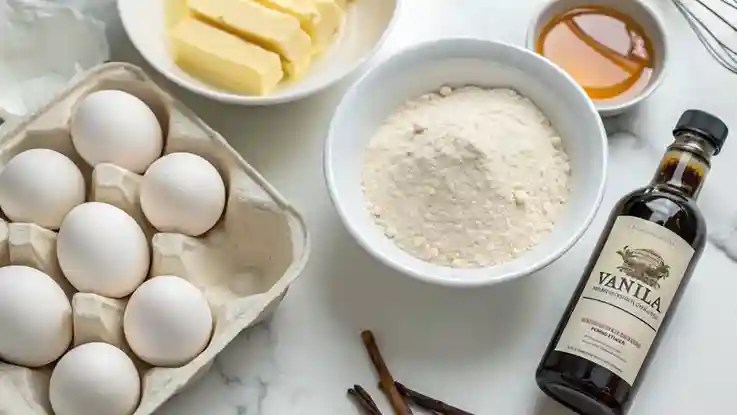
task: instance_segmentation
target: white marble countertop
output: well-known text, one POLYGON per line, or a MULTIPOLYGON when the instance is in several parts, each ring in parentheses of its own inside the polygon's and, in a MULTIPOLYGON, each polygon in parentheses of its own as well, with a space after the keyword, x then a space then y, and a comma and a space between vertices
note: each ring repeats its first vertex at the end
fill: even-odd
MULTIPOLYGON (((642 150, 650 144, 658 154, 671 139, 670 130, 684 108, 701 108, 720 116, 737 131, 737 78, 714 64, 668 0, 651 0, 663 13, 672 38, 673 56, 664 85, 637 111, 608 122, 611 131, 629 130, 648 140, 613 139, 608 194, 597 219, 583 239, 561 260, 535 275, 488 289, 454 290, 422 284, 391 271, 368 256, 345 232, 329 201, 322 177, 322 147, 331 113, 348 82, 302 102, 270 108, 251 108, 222 105, 190 94, 152 74, 218 130, 304 214, 315 244, 309 264, 270 322, 244 333, 225 350, 204 380, 174 398, 159 412, 163 415, 347 415, 357 413, 344 391, 355 383, 365 385, 388 414, 390 409, 375 386, 376 379, 359 337, 361 329, 373 329, 394 376, 415 388, 479 414, 506 415, 562 415, 570 413, 543 396, 534 383, 533 372, 579 276, 611 206, 624 192, 648 181, 655 164, 642 150)), ((630 414, 670 414, 723 413, 737 406, 734 378, 737 304, 732 294, 737 291, 737 266, 713 246, 709 245, 630 414)), ((475 36, 523 44, 526 27, 539 0, 408 0, 399 24, 380 57, 418 40, 457 35, 475 36)), ((108 28, 114 59, 133 62, 150 70, 128 42, 118 22, 108 28)), ((737 157, 737 138, 730 138, 723 154, 716 158, 714 175, 729 176, 737 157)))

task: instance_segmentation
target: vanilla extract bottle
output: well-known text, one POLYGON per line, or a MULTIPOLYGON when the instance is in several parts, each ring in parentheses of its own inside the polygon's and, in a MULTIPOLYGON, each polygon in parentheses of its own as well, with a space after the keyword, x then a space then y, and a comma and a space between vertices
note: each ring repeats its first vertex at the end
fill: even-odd
POLYGON ((669 322, 706 243, 706 224, 695 202, 710 166, 711 157, 719 153, 728 133, 727 127, 716 117, 698 110, 688 110, 681 116, 674 130, 674 141, 667 149, 650 184, 623 197, 615 206, 578 285, 536 371, 536 383, 550 397, 581 415, 624 415, 630 406, 661 336, 669 322))

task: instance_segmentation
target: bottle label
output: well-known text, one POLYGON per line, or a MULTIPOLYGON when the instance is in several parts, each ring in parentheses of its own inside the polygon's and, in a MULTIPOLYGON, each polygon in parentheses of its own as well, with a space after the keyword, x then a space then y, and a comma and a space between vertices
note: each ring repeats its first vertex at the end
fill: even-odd
POLYGON ((694 249, 675 233, 654 223, 633 216, 621 216, 616 219, 610 234, 604 245, 585 286, 554 350, 575 355, 604 367, 616 374, 631 386, 638 374, 694 254, 694 249))

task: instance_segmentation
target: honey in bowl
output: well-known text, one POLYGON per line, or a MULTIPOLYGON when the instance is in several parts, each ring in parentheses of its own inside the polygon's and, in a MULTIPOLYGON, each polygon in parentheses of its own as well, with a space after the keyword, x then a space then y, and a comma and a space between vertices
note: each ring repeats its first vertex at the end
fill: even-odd
POLYGON ((607 7, 596 5, 588 5, 573 8, 554 16, 541 30, 536 43, 536 51, 558 65, 570 74, 584 89, 592 100, 612 104, 627 101, 637 96, 646 89, 653 75, 654 52, 653 45, 641 25, 628 15, 607 7))

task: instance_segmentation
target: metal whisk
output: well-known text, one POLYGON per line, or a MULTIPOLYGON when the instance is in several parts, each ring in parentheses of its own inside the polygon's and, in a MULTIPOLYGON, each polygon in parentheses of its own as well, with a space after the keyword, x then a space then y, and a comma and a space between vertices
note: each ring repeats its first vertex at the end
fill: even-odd
POLYGON ((704 0, 693 0, 693 6, 686 6, 682 0, 671 0, 684 17, 696 34, 700 41, 719 64, 731 72, 737 75, 737 49, 734 45, 737 38, 737 0, 718 0, 720 4, 726 6, 725 11, 729 11, 731 19, 722 14, 712 5, 707 4, 704 0), (734 44, 729 44, 721 34, 716 32, 715 28, 709 26, 694 10, 697 8, 702 8, 721 22, 726 25, 724 29, 730 29, 734 44))

